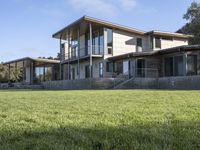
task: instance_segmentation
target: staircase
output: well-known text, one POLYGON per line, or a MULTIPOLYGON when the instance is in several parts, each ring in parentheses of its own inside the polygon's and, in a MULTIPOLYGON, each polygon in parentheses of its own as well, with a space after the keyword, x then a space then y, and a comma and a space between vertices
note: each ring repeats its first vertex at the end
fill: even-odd
POLYGON ((129 78, 129 74, 128 76, 129 72, 126 73, 122 74, 121 74, 115 77, 113 82, 114 86, 113 84, 113 89, 117 89, 122 85, 126 83, 133 78, 129 78))
POLYGON ((115 86, 114 85, 113 89, 119 89, 125 84, 129 82, 135 78, 136 77, 131 77, 133 78, 130 78, 126 80, 125 80, 122 82, 121 82, 115 86))

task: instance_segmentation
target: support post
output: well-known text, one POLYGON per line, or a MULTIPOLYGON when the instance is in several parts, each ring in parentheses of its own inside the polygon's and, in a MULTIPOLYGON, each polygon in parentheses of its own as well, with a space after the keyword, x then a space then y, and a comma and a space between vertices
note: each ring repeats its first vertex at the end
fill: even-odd
POLYGON ((10 64, 8 65, 9 73, 9 84, 11 79, 10 74, 10 64))
POLYGON ((45 66, 44 64, 43 71, 43 80, 45 83, 46 78, 45 77, 45 66))
POLYGON ((67 35, 68 39, 68 80, 70 80, 70 31, 68 31, 68 37, 67 35))
POLYGON ((92 78, 92 25, 90 22, 89 26, 90 36, 90 78, 92 78))
POLYGON ((17 62, 15 62, 15 82, 19 82, 17 80, 17 62))
POLYGON ((78 69, 77 67, 78 71, 78 79, 80 79, 80 27, 79 27, 77 32, 78 40, 78 69))
POLYGON ((60 76, 60 80, 62 80, 62 64, 61 66, 62 60, 63 59, 62 56, 63 56, 62 51, 62 35, 61 33, 60 40, 60 67, 59 72, 60 76))
POLYGON ((25 82, 25 68, 24 65, 25 67, 25 62, 23 60, 23 82, 25 82))

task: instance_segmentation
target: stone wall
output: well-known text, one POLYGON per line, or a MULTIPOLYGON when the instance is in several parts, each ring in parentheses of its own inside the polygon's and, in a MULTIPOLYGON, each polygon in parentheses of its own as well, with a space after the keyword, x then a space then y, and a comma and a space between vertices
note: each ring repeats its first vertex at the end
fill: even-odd
POLYGON ((200 90, 200 76, 184 76, 182 77, 172 77, 154 78, 134 78, 128 82, 117 87, 119 89, 171 89, 188 90, 200 90))
POLYGON ((112 78, 102 78, 97 79, 87 79, 71 80, 55 81, 43 82, 42 85, 45 89, 59 89, 70 90, 74 90, 91 89, 110 89, 112 88, 114 83, 114 79, 112 78))

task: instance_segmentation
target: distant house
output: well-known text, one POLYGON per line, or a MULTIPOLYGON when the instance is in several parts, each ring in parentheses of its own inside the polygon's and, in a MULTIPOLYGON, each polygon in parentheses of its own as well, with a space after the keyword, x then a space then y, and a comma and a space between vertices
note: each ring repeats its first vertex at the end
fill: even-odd
POLYGON ((64 80, 68 80, 92 78, 111 78, 120 75, 126 75, 130 77, 157 77, 176 76, 197 75, 200 71, 198 71, 199 62, 196 60, 200 59, 199 53, 195 50, 199 50, 199 46, 188 46, 188 39, 192 36, 181 34, 168 32, 154 31, 146 32, 136 29, 116 24, 86 16, 84 16, 56 33, 53 34, 53 38, 60 39, 61 66, 61 78, 64 80))
POLYGON ((10 70, 11 68, 18 69, 21 71, 22 77, 21 81, 18 81, 18 82, 30 84, 40 83, 45 81, 49 81, 58 80, 59 78, 59 67, 60 61, 56 60, 46 59, 38 58, 34 58, 27 57, 19 59, 18 59, 3 63, 3 64, 7 66, 9 71, 9 77, 10 75, 10 70))

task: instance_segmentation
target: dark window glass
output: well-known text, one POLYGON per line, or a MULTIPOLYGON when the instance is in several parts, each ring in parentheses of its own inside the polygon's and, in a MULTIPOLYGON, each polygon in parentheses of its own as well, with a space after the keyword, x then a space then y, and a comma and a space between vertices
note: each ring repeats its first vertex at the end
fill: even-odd
POLYGON ((113 33, 112 29, 107 29, 107 45, 108 47, 112 47, 113 45, 113 33))
POLYGON ((100 46, 99 44, 100 54, 103 54, 104 48, 104 35, 103 28, 101 29, 100 29, 99 33, 100 31, 99 36, 99 42, 100 46))
POLYGON ((137 38, 137 40, 136 51, 138 52, 142 51, 142 38, 137 38))
POLYGON ((161 48, 161 39, 158 37, 156 37, 155 40, 155 48, 161 48))
POLYGON ((175 76, 183 76, 183 72, 184 68, 183 65, 184 67, 183 62, 183 56, 178 56, 174 57, 174 65, 175 69, 174 67, 175 71, 174 69, 175 73, 175 76))
POLYGON ((95 55, 99 54, 99 32, 97 31, 96 30, 93 34, 93 41, 92 39, 93 47, 93 54, 95 55))
POLYGON ((108 48, 108 54, 112 54, 112 48, 108 48))
POLYGON ((90 66, 88 65, 89 66, 85 66, 85 78, 90 78, 90 66))
POLYGON ((137 76, 140 77, 145 77, 145 60, 143 59, 138 59, 137 62, 137 76))
POLYGON ((195 55, 188 55, 187 58, 187 75, 197 75, 197 56, 195 55))
POLYGON ((170 58, 165 58, 165 76, 173 76, 173 57, 168 57, 170 58))
POLYGON ((75 78, 75 68, 72 68, 72 80, 76 79, 75 78))
POLYGON ((106 72, 112 72, 113 70, 113 65, 112 67, 113 64, 111 62, 107 62, 106 65, 106 72))
POLYGON ((113 33, 112 29, 107 29, 107 44, 108 50, 108 54, 112 54, 113 53, 112 48, 113 50, 113 33))
POLYGON ((137 38, 137 46, 142 47, 142 38, 137 38))

